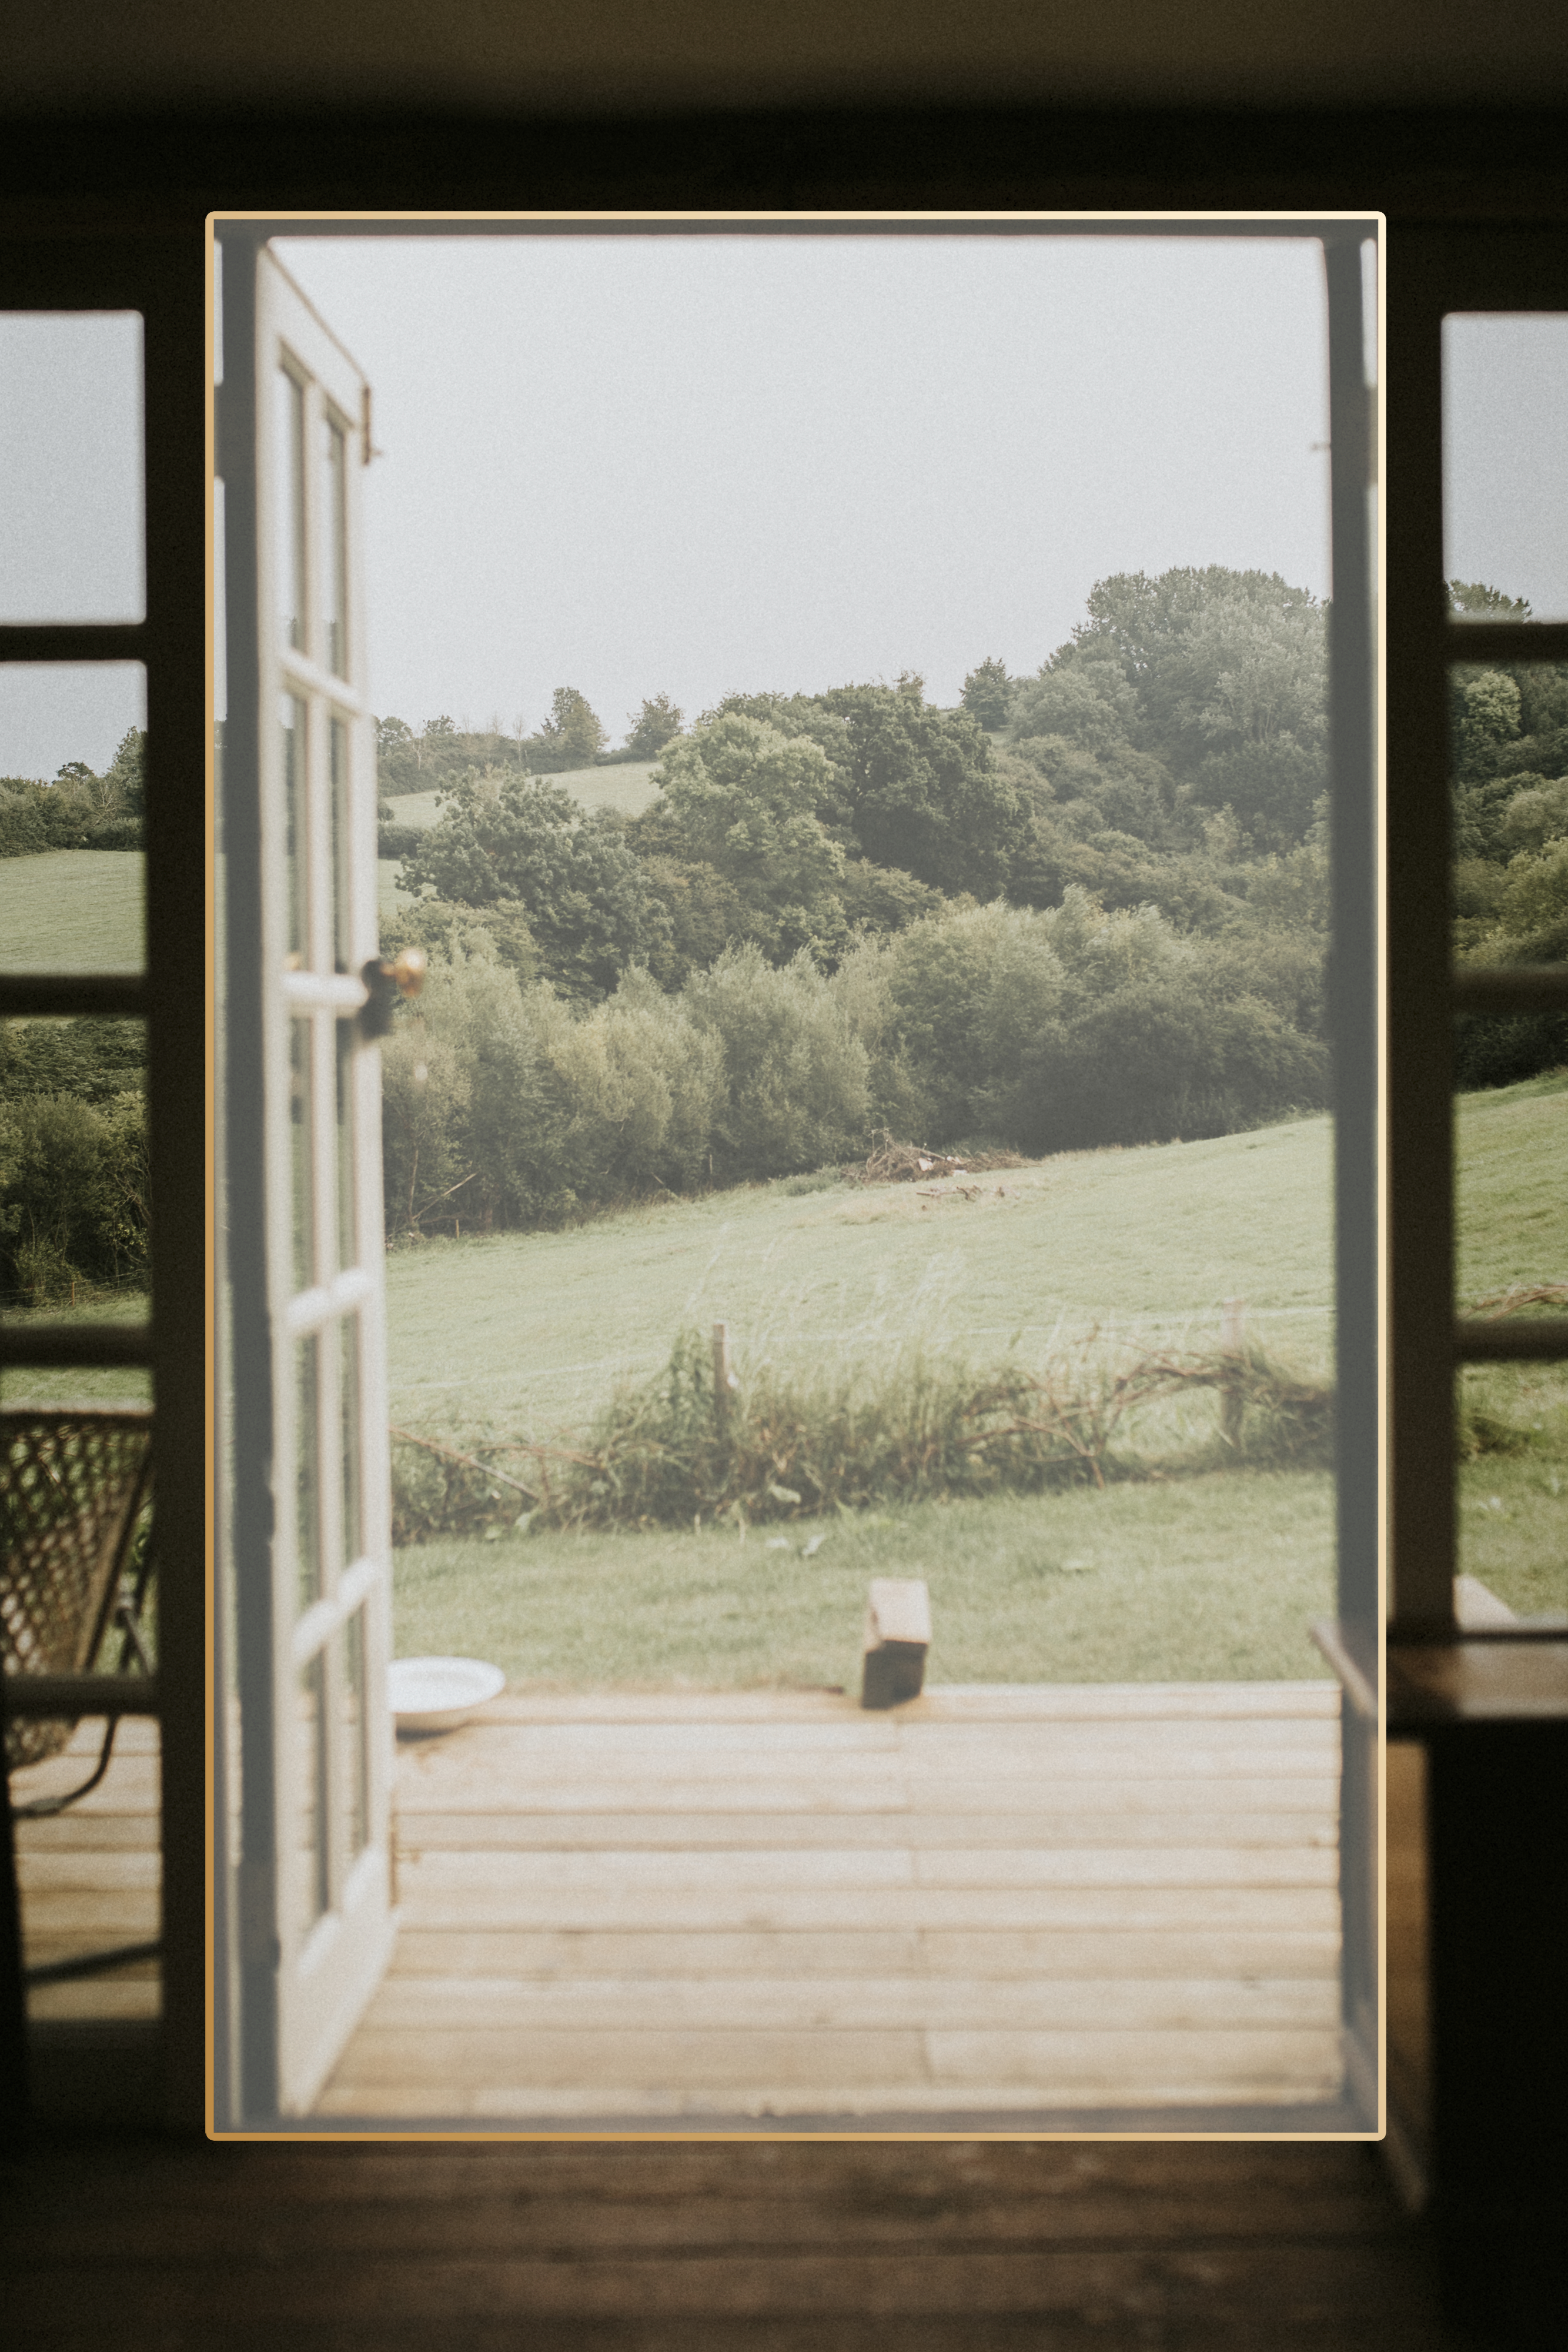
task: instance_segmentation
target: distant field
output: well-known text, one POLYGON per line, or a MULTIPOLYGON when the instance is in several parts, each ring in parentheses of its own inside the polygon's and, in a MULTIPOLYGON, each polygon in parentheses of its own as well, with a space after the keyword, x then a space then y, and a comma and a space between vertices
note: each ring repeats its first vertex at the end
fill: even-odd
MULTIPOLYGON (((609 806, 628 816, 637 814, 657 796, 657 789, 650 782, 655 762, 648 761, 568 772, 543 780, 563 787, 586 807, 609 806)), ((441 813, 436 791, 396 797, 390 803, 395 823, 424 827, 435 824, 441 813)), ((395 879, 402 865, 399 859, 378 860, 378 908, 383 919, 413 903, 415 895, 400 889, 395 879)))
MULTIPOLYGON (((656 761, 644 761, 581 769, 546 777, 539 781, 563 788, 586 807, 608 806, 630 816, 638 814, 657 797, 657 788, 650 782, 656 761)), ((423 826, 435 823, 440 813, 436 791, 400 796, 391 802, 395 822, 423 826)))
POLYGON ((140 851, 59 850, 25 856, 0 858, 0 970, 64 972, 133 972, 142 970, 144 960, 143 858, 140 851))
POLYGON ((979 1361, 1002 1357, 1014 1339, 1026 1363, 1097 1326, 1103 1336, 1212 1346, 1223 1297, 1243 1296, 1258 1338, 1309 1369, 1327 1369, 1332 1254, 1329 1121, 1321 1118, 1205 1143, 1069 1155, 986 1178, 980 1199, 925 1199, 911 1186, 803 1189, 800 1179, 640 1209, 559 1233, 430 1241, 387 1261, 393 1416, 444 1417, 539 1434, 581 1425, 621 1380, 657 1370, 680 1328, 725 1319, 741 1356, 870 1360, 904 1339, 962 1348, 979 1361))

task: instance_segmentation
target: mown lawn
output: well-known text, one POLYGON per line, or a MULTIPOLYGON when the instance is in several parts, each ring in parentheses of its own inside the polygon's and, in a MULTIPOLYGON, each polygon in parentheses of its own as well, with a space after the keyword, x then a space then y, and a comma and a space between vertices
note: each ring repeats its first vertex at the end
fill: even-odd
POLYGON ((0 969, 15 971, 127 973, 140 971, 144 965, 143 858, 140 851, 58 850, 24 856, 0 858, 0 969))
POLYGON ((1329 1673, 1305 1632, 1309 1619, 1333 1612, 1333 1486, 1323 1474, 1222 1474, 1164 1483, 919 1507, 768 1528, 533 1536, 439 1541, 398 1554, 394 1638, 398 1654, 476 1654, 503 1666, 515 1687, 856 1686, 867 1583, 873 1575, 924 1576, 934 1613, 928 1678, 939 1682, 1305 1679, 1329 1673))

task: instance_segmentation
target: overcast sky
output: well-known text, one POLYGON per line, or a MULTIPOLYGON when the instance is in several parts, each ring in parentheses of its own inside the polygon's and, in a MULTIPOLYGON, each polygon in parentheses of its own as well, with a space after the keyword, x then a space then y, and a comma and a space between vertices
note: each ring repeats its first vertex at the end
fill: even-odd
POLYGON ((1447 577, 1483 583, 1528 600, 1537 619, 1568 618, 1568 317, 1482 314, 1454 316, 1444 321, 1445 491, 1445 572, 1447 577))
MULTIPOLYGON (((934 701, 956 702, 966 672, 988 654, 1026 674, 1068 635, 1095 580, 1113 572, 1207 563, 1261 567, 1322 595, 1328 584, 1325 348, 1321 253, 1312 240, 807 236, 285 240, 279 251, 372 382, 379 457, 366 474, 371 702, 379 714, 538 728, 559 685, 583 690, 617 741, 644 697, 665 691, 692 717, 729 690, 806 690, 920 670, 934 701)), ((137 320, 0 320, 0 618, 119 618, 140 612, 137 320)), ((140 710, 138 674, 0 672, 0 773, 51 775, 69 758, 101 767, 140 710)), ((1530 578, 1476 546, 1468 568, 1535 595, 1530 578)))
POLYGON ((1321 255, 1312 241, 801 236, 284 240, 279 253, 362 366, 374 387, 377 459, 367 478, 371 693, 378 714, 538 726, 559 685, 583 690, 616 740, 644 697, 666 691, 692 717, 730 690, 805 690, 919 670, 934 701, 955 703, 967 671, 988 655, 1027 673, 1069 635, 1094 580, 1117 571, 1215 562, 1274 570, 1321 594, 1327 584, 1324 311, 1321 255))

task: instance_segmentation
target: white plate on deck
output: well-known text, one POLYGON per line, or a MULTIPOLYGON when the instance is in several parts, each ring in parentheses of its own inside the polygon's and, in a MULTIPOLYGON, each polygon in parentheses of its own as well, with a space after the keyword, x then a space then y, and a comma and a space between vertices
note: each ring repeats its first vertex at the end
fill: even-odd
POLYGON ((389 1699, 398 1732, 434 1732, 455 1728, 468 1721, 476 1708, 499 1695, 507 1684, 504 1672, 491 1664, 466 1657, 431 1656, 392 1661, 389 1668, 389 1699))

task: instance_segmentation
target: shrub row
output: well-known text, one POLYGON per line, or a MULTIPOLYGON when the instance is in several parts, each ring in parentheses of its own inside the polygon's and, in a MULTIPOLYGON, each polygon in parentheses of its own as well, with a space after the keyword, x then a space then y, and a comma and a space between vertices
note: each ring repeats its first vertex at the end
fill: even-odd
POLYGON ((988 1142, 1032 1153, 1219 1135, 1327 1102, 1328 1054, 1289 1017, 1301 975, 1218 941, 1188 940, 1152 907, 1109 914, 1075 888, 1059 908, 1040 912, 996 905, 945 909, 889 938, 865 940, 828 976, 803 952, 776 967, 754 945, 731 950, 670 995, 636 968, 600 1003, 576 1008, 511 967, 479 919, 454 922, 415 1009, 401 1017, 383 1052, 383 1148, 389 1230, 404 1234, 537 1223, 628 1197, 789 1175, 864 1152, 872 1131, 884 1127, 937 1147, 988 1142))

